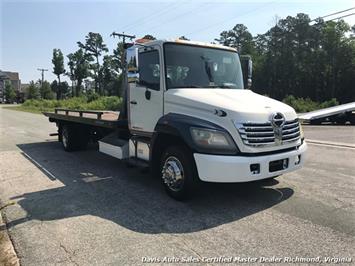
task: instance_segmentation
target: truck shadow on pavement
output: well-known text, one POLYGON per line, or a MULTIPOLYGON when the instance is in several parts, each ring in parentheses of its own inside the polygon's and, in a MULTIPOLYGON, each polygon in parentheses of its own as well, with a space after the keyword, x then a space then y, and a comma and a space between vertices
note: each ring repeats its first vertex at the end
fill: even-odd
MULTIPOLYGON (((13 198, 18 200, 18 204, 27 212, 27 217, 19 220, 9 221, 9 227, 31 220, 47 221, 89 215, 100 217, 109 220, 133 231, 150 234, 163 233, 183 233, 200 231, 238 220, 269 208, 286 200, 293 195, 293 190, 287 187, 275 189, 271 187, 278 181, 268 182, 256 182, 245 184, 203 184, 192 200, 184 202, 177 202, 166 195, 159 179, 143 173, 137 168, 130 169, 117 160, 97 152, 95 147, 90 147, 87 151, 68 153, 63 151, 59 142, 42 142, 40 143, 22 144, 17 146, 22 150, 24 156, 35 165, 53 182, 57 179, 65 185, 47 190, 45 185, 36 192, 27 193, 13 198)), ((42 174, 37 178, 43 178, 42 174)))

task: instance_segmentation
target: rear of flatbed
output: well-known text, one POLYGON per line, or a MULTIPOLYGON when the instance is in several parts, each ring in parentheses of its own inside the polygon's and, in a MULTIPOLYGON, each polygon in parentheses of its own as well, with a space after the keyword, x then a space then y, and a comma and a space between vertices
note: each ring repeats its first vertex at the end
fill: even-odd
POLYGON ((58 135, 58 139, 63 145, 65 150, 69 151, 85 149, 90 140, 97 141, 111 134, 116 134, 124 137, 127 136, 128 128, 127 120, 119 119, 119 112, 107 111, 76 110, 69 109, 56 108, 54 112, 44 112, 43 114, 48 117, 50 122, 55 122, 58 128, 58 133, 50 135, 58 135))

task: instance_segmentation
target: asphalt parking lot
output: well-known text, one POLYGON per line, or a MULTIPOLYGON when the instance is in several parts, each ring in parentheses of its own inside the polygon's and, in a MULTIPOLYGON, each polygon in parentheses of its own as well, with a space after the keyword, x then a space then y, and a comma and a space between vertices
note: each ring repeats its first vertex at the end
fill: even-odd
MULTIPOLYGON (((117 160, 97 152, 94 145, 86 151, 65 153, 56 139, 47 135, 56 131, 55 125, 49 123, 44 116, 0 108, 0 203, 16 202, 3 211, 7 225, 9 235, 22 265, 47 265, 51 264, 66 265, 132 265, 167 257, 199 259, 230 256, 243 258, 278 257, 320 258, 355 258, 355 148, 313 144, 309 144, 307 163, 303 169, 280 177, 275 181, 227 185, 205 184, 197 193, 196 197, 187 202, 177 202, 167 197, 158 180, 135 168, 127 168, 117 160)), ((355 144, 355 126, 350 126, 307 126, 304 128, 307 139, 355 144)), ((213 261, 205 261, 204 265, 213 264, 213 261)))
POLYGON ((317 126, 309 125, 303 125, 305 135, 308 140, 315 140, 323 142, 331 142, 354 145, 355 147, 355 126, 349 125, 344 126, 332 125, 315 125, 317 126))

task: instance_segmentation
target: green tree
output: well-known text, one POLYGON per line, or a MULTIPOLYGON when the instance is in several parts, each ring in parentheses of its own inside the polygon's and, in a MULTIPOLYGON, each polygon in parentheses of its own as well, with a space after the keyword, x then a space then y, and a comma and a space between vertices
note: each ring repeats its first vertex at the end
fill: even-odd
POLYGON ((16 93, 10 81, 6 81, 5 84, 5 88, 4 93, 6 101, 6 102, 11 103, 13 103, 15 101, 16 97, 16 93))
POLYGON ((95 58, 95 63, 90 64, 90 69, 94 70, 93 71, 93 77, 95 81, 95 90, 101 94, 103 93, 101 86, 102 80, 102 78, 100 68, 101 68, 100 61, 100 57, 101 57, 103 53, 108 52, 108 47, 104 44, 102 36, 98 33, 89 32, 87 36, 85 38, 85 44, 80 42, 77 42, 79 48, 84 49, 86 55, 89 60, 91 56, 92 57, 95 58))
POLYGON ((35 81, 31 81, 29 87, 27 87, 25 94, 25 98, 28 99, 39 99, 41 95, 40 94, 38 86, 33 82, 35 81))
POLYGON ((54 80, 50 85, 51 90, 55 93, 57 94, 57 92, 60 88, 59 89, 58 81, 56 80, 54 80))
POLYGON ((354 62, 355 58, 353 46, 355 43, 352 39, 347 37, 346 34, 350 32, 350 26, 343 21, 334 22, 333 20, 325 23, 321 33, 322 37, 321 43, 323 55, 323 77, 327 90, 322 92, 326 99, 337 98, 342 99, 350 97, 354 95, 353 86, 355 79, 355 66, 354 62), (338 95, 342 95, 339 98, 338 95))
POLYGON ((115 57, 116 56, 104 56, 102 69, 103 85, 108 95, 119 95, 121 94, 120 89, 121 91, 121 79, 120 68, 117 67, 117 63, 115 57))
POLYGON ((122 55, 123 53, 124 48, 123 47, 123 43, 121 42, 119 42, 116 47, 113 51, 112 59, 114 63, 114 67, 117 72, 121 72, 123 67, 122 55))
MULTIPOLYGON (((74 61, 70 60, 69 57, 69 55, 67 55, 67 56, 69 60, 68 63, 69 71, 65 74, 70 78, 71 82, 71 96, 74 97, 75 95, 75 86, 74 86, 76 78, 75 73, 75 68, 74 61)), ((56 89, 53 87, 52 87, 52 89, 56 89)), ((53 83, 51 84, 53 85, 53 83)))
POLYGON ((355 95, 353 87, 355 82, 355 37, 350 33, 354 31, 355 27, 352 28, 342 20, 325 22, 321 19, 317 19, 311 26, 311 20, 307 14, 300 13, 295 16, 288 16, 277 21, 266 33, 257 35, 251 40, 251 36, 244 25, 237 25, 231 30, 222 31, 218 40, 222 44, 239 48, 242 53, 250 53, 253 58, 253 83, 252 90, 281 100, 289 95, 318 102, 330 101, 334 97, 342 103, 355 101, 355 95))
POLYGON ((152 40, 156 40, 157 39, 153 36, 149 34, 146 34, 142 39, 152 40))
POLYGON ((69 89, 70 87, 67 81, 62 82, 64 81, 62 81, 60 84, 60 89, 63 95, 63 96, 67 97, 70 96, 70 91, 69 89))
POLYGON ((224 31, 220 34, 220 38, 215 40, 224 45, 227 46, 233 47, 238 49, 238 51, 242 54, 254 54, 254 46, 252 34, 250 33, 245 25, 241 24, 236 24, 233 28, 233 29, 228 31, 224 31))
POLYGON ((80 48, 79 50, 74 53, 72 53, 68 55, 67 56, 69 60, 68 64, 69 66, 72 80, 74 80, 76 84, 75 87, 75 96, 79 96, 80 91, 82 88, 82 84, 84 79, 88 77, 89 73, 89 62, 88 57, 84 52, 84 50, 80 48))
POLYGON ((69 86, 67 82, 65 81, 60 83, 60 86, 57 80, 54 80, 50 85, 52 92, 57 93, 57 91, 61 91, 62 98, 65 97, 70 96, 69 93, 69 86))
POLYGON ((40 86, 39 91, 42 99, 54 99, 54 95, 52 90, 51 89, 50 83, 48 81, 44 81, 42 85, 40 86))
MULTIPOLYGON (((60 76, 63 74, 65 74, 64 62, 64 58, 62 53, 60 49, 53 49, 53 56, 52 60, 53 66, 53 73, 57 76, 58 80, 58 84, 61 84, 60 76)), ((59 91, 56 91, 57 100, 59 100, 62 98, 62 94, 61 90, 57 90, 59 91)))

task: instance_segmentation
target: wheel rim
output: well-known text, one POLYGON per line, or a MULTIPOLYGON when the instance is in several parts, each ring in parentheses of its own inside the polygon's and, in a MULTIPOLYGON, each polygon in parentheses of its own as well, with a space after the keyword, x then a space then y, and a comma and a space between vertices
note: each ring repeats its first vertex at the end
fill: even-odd
POLYGON ((68 132, 66 128, 64 127, 62 130, 62 142, 64 147, 67 148, 68 144, 68 132))
POLYGON ((165 161, 162 171, 162 177, 164 182, 169 189, 173 191, 179 191, 182 189, 184 182, 184 173, 183 168, 181 163, 176 157, 172 156, 169 156, 165 161))

